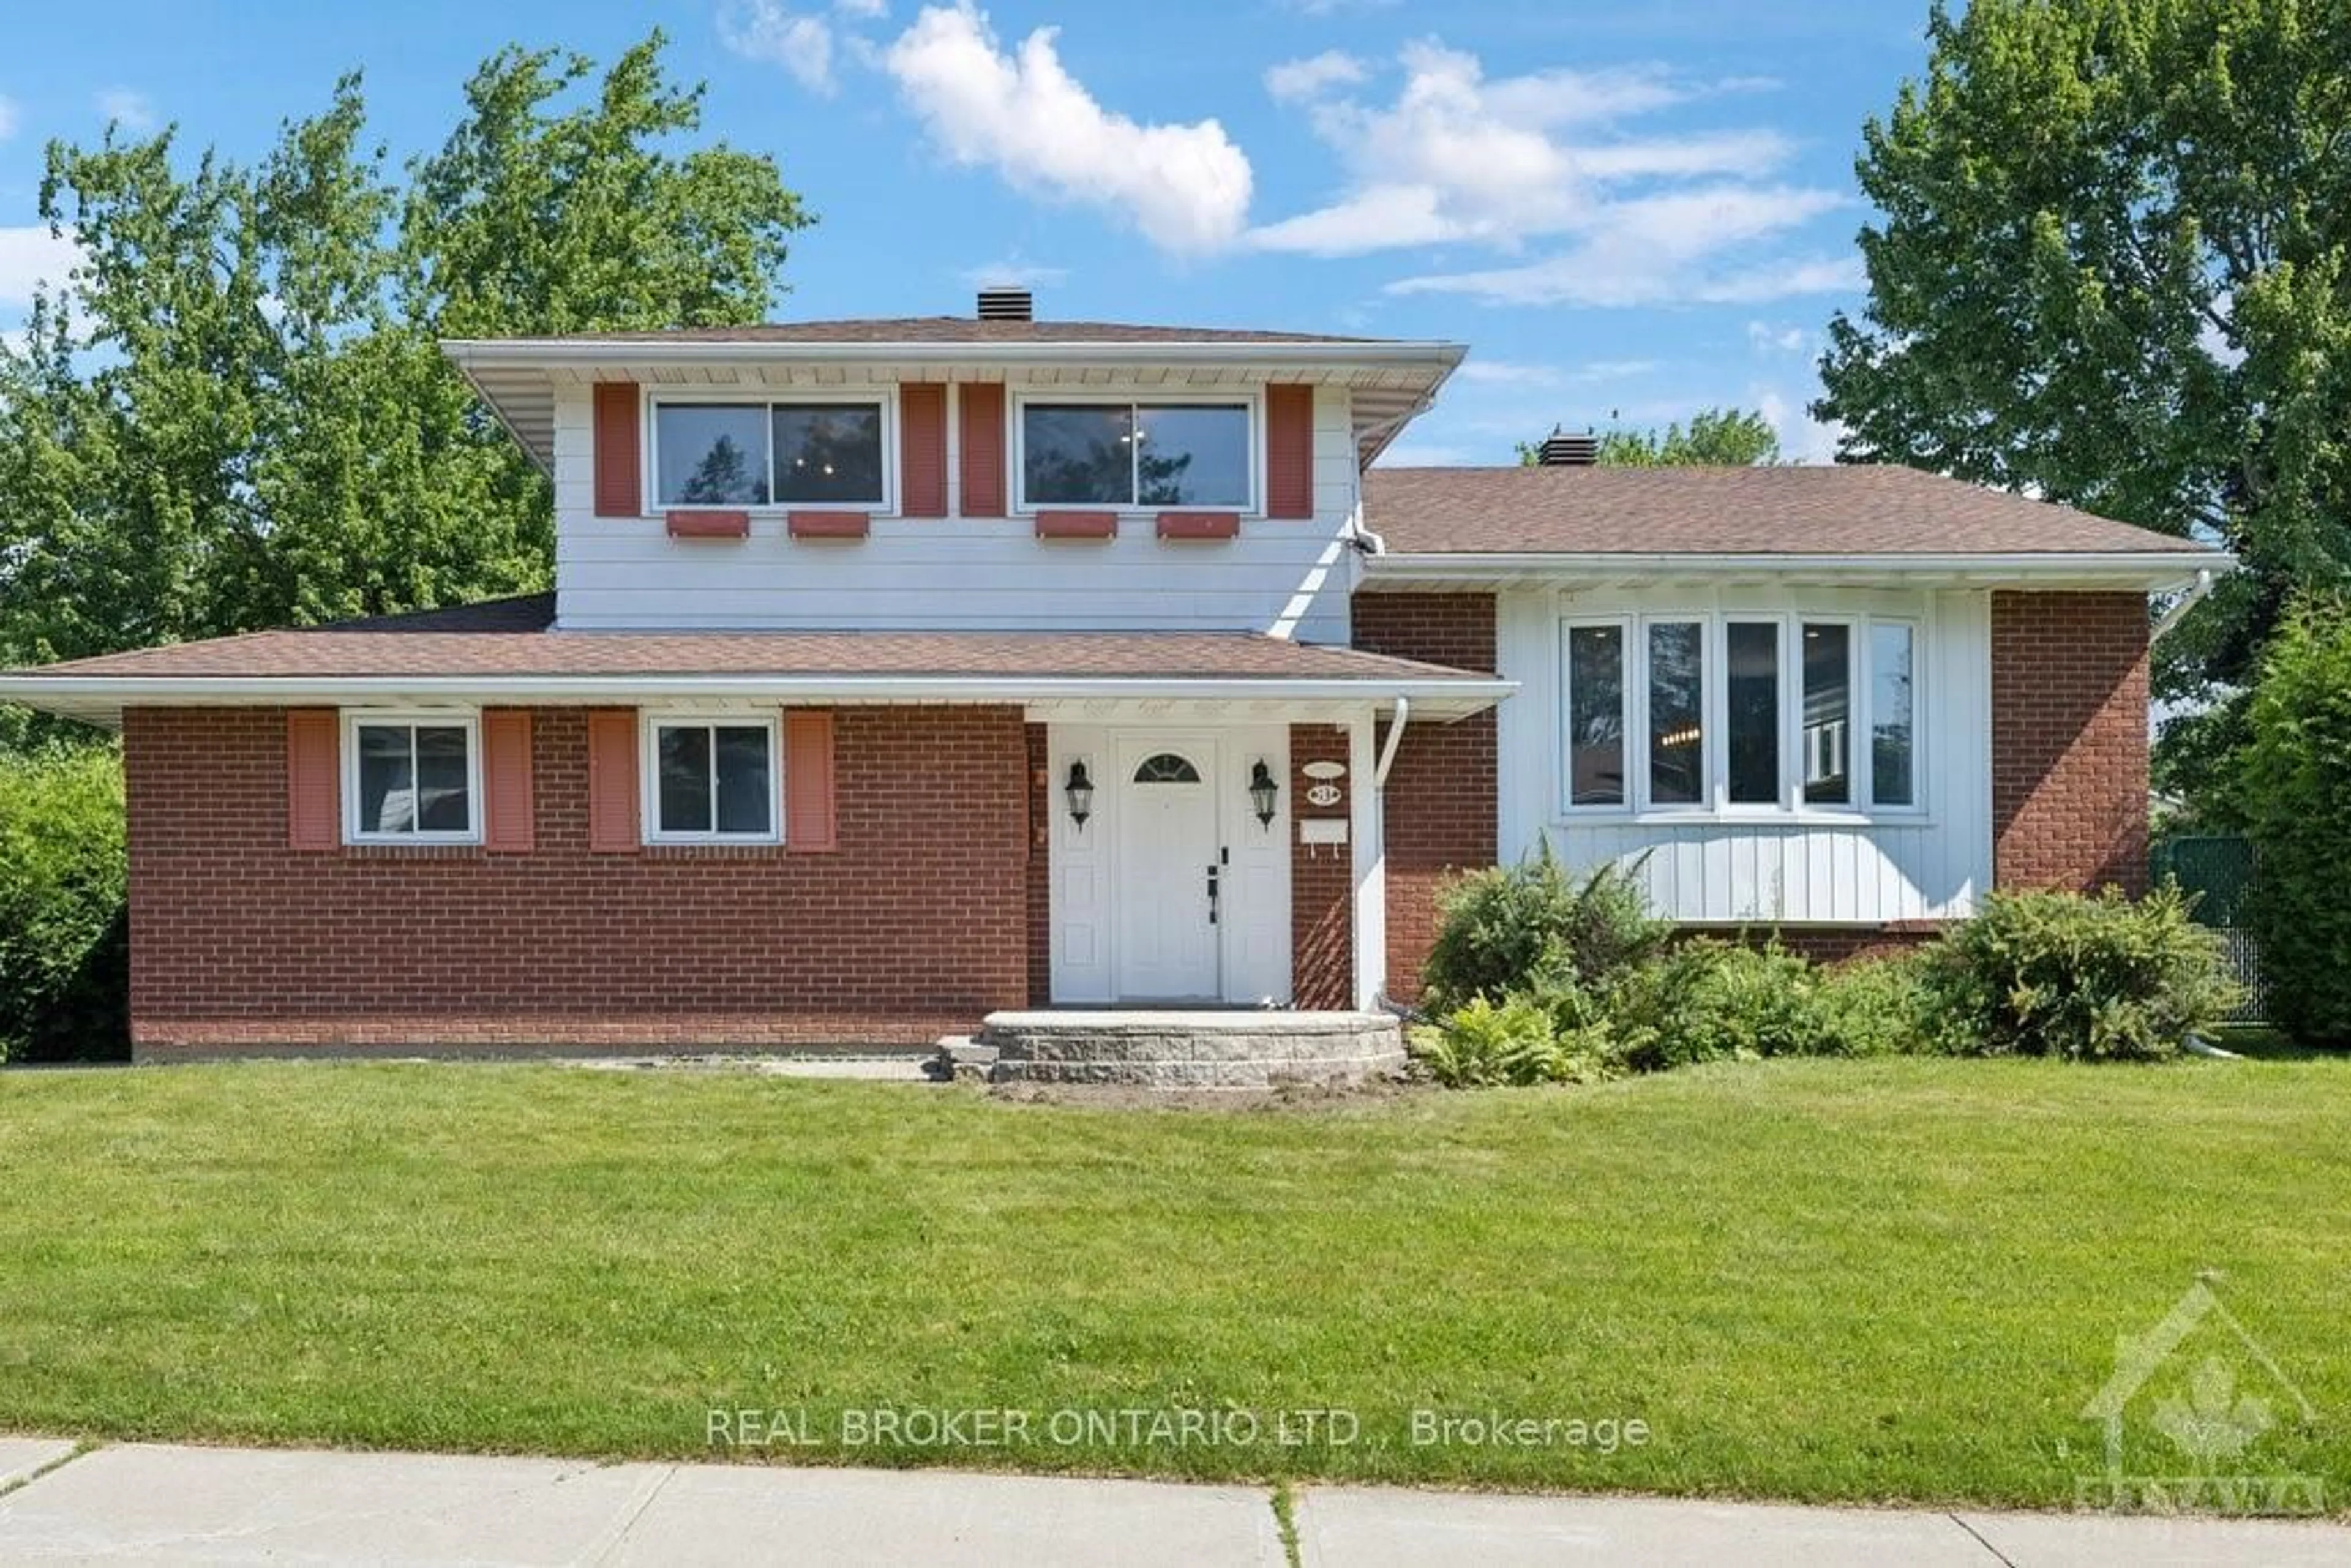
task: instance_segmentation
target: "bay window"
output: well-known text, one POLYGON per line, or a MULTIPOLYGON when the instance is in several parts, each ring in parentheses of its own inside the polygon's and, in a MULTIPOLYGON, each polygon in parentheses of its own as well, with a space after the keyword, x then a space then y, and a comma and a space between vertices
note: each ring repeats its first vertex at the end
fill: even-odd
POLYGON ((1019 412, 1019 504, 1022 509, 1050 507, 1252 508, 1256 491, 1252 406, 1244 402, 1022 402, 1019 412))
POLYGON ((1650 613, 1570 619, 1562 623, 1562 807, 1568 811, 1722 812, 1734 815, 1915 811, 1919 803, 1916 736, 1917 622, 1861 613, 1796 612, 1650 613), (1869 737, 1866 768, 1855 752, 1860 736, 1869 737))
POLYGON ((877 398, 848 400, 778 400, 750 402, 657 401, 653 410, 655 501, 660 507, 882 507, 888 504, 883 401, 877 398))

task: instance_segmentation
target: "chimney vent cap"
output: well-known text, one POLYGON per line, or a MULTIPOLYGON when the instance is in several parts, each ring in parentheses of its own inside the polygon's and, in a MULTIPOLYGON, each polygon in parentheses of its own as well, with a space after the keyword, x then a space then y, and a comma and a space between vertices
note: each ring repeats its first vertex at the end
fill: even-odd
POLYGON ((1573 434, 1556 431, 1544 439, 1538 449, 1538 465, 1544 466, 1591 466, 1597 462, 1597 438, 1590 434, 1573 434))
POLYGON ((977 291, 977 316, 981 320, 1033 321, 1033 298, 1029 288, 1017 287, 987 287, 977 291))

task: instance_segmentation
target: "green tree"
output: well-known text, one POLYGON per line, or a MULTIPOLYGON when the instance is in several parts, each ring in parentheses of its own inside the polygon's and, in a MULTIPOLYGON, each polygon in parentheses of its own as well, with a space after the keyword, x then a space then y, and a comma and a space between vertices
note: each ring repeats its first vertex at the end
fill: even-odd
POLYGON ((699 126, 701 91, 668 80, 656 32, 601 73, 581 57, 507 48, 485 63, 467 84, 465 111, 442 148, 395 174, 384 148, 369 142, 360 78, 344 78, 323 114, 287 123, 267 159, 248 170, 207 152, 183 171, 172 129, 149 138, 49 148, 40 212, 80 253, 71 281, 35 300, 22 348, 0 347, 0 664, 68 657, 280 624, 428 607, 543 586, 552 557, 549 488, 438 352, 439 338, 714 325, 763 319, 778 292, 788 235, 811 221, 771 158, 719 146, 676 150, 699 126))
POLYGON ((2344 898, 2344 870, 2351 862, 2351 608, 2341 600, 2313 598, 2288 614, 2269 648, 2249 712, 2250 742, 2241 754, 2247 828, 2260 859, 2249 904, 2267 980, 2272 1020, 2306 1042, 2351 1043, 2351 902, 2344 898))
POLYGON ((1938 3, 1929 16, 1927 77, 1903 85, 1889 117, 1868 122, 1857 173, 1880 214, 1860 235, 1870 295, 1861 317, 1834 319, 1821 367, 1827 392, 1814 412, 1846 426, 1841 457, 1906 464, 2040 495, 2152 528, 2224 542, 2247 561, 2158 651, 2158 688, 2172 712, 2158 751, 2158 779, 2223 821, 2236 813, 2230 757, 2243 744, 2245 688, 2290 592, 2340 583, 2351 557, 2351 0, 1976 0, 1960 18, 1938 3))
MULTIPOLYGON (((1618 466, 1771 465, 1782 461, 1778 437, 1770 422, 1759 412, 1725 407, 1702 410, 1693 415, 1687 425, 1672 423, 1661 430, 1614 427, 1596 437, 1596 461, 1599 465, 1618 466)), ((1532 465, 1538 461, 1540 443, 1517 444, 1520 464, 1532 465)))

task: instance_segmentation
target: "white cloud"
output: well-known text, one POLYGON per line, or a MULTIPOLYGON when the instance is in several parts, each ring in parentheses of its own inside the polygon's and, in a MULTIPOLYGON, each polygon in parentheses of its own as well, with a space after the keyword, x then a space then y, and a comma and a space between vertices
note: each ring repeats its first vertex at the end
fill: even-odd
POLYGON ((1008 258, 965 269, 959 275, 961 280, 974 288, 995 287, 1049 287, 1065 281, 1070 275, 1069 268, 1029 262, 1019 258, 1008 258))
POLYGON ((1455 373, 1457 379, 1465 382, 1521 386, 1545 386, 1558 384, 1562 376, 1555 367, 1499 361, 1483 361, 1472 358, 1461 364, 1455 373))
POLYGON ((810 89, 829 95, 837 89, 833 71, 834 39, 831 25, 821 16, 790 13, 770 0, 730 0, 718 17, 719 40, 729 51, 746 58, 780 65, 810 89))
POLYGON ((1839 442, 1846 433, 1842 423, 1815 421, 1809 412, 1809 400, 1793 401, 1775 387, 1757 385, 1750 387, 1749 401, 1778 434, 1782 458, 1806 464, 1826 464, 1834 461, 1839 442))
POLYGON ((113 87, 99 91, 95 98, 96 107, 104 118, 134 133, 147 131, 156 125, 156 114, 152 102, 145 94, 125 87, 113 87))
POLYGON ((53 286, 63 284, 79 252, 72 240, 54 237, 46 224, 14 227, 0 227, 0 306, 21 306, 30 302, 37 285, 46 282, 53 286))
POLYGON ((1469 448, 1452 444, 1401 442, 1384 450, 1374 466, 1388 467, 1458 466, 1478 462, 1479 455, 1469 448))
POLYGON ((1751 348, 1760 353, 1803 354, 1811 344, 1811 333, 1803 327, 1792 325, 1782 326, 1761 320, 1750 320, 1746 326, 1746 333, 1751 348))
POLYGON ((834 9, 842 16, 863 19, 878 19, 887 14, 887 0, 834 0, 834 9))
POLYGON ((968 3, 928 8, 881 57, 909 108, 925 122, 935 141, 958 163, 990 167, 1017 189, 1109 209, 1132 222, 1155 246, 1172 253, 1201 253, 1223 247, 1238 236, 1246 218, 1253 179, 1249 161, 1215 119, 1187 124, 1144 124, 1104 108, 1063 68, 1055 47, 1056 28, 1038 28, 1011 53, 1001 50, 987 22, 968 3))
POLYGON ((1857 260, 1802 260, 1726 270, 1715 262, 1719 253, 1752 242, 1771 240, 1843 204, 1834 193, 1796 188, 1718 185, 1612 204, 1593 216, 1584 235, 1566 250, 1536 262, 1500 268, 1424 275, 1392 282, 1390 293, 1457 293, 1497 304, 1625 307, 1680 301, 1749 302, 1852 287, 1858 270, 1857 260))
POLYGON ((0 95, 0 141, 5 141, 16 133, 21 122, 21 113, 16 102, 5 95, 0 95))
POLYGON ((1279 100, 1310 99, 1334 86, 1358 84, 1366 78, 1366 68, 1359 57, 1334 48, 1313 57, 1277 64, 1265 71, 1264 84, 1269 94, 1279 100))

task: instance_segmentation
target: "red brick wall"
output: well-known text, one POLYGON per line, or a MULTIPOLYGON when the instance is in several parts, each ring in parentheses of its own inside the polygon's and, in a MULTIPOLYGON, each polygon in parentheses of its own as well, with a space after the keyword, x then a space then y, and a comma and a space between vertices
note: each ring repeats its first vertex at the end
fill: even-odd
POLYGON ((2143 594, 1997 592, 1991 603, 1991 658, 1994 882, 2000 887, 2053 887, 2089 891, 2109 883, 2139 892, 2147 883, 2148 754, 2148 617, 2143 594))
MULTIPOLYGON (((1457 870, 1492 865, 1499 852, 1496 715, 1490 710, 1450 724, 1409 720, 1385 789, 1387 991, 1397 998, 1414 998, 1435 936, 1437 892, 1457 870)), ((1481 593, 1366 593, 1356 596, 1352 607, 1354 645, 1369 651, 1489 674, 1497 667, 1495 601, 1481 593)))
POLYGON ((267 1044, 924 1043, 1027 999, 1029 798, 1023 725, 1017 708, 838 709, 835 733, 839 849, 669 847, 611 855, 588 851, 585 713, 542 709, 534 721, 537 852, 492 857, 477 848, 371 848, 302 854, 287 850, 285 721, 281 710, 134 710, 125 716, 131 873, 133 1036, 141 1053, 267 1044))
MULTIPOLYGON (((1305 846, 1293 824, 1291 848, 1292 988, 1294 1007, 1310 1009, 1348 1009, 1353 1006, 1353 852, 1350 844, 1305 846)), ((1306 804, 1306 789, 1315 782, 1302 772, 1306 764, 1316 761, 1350 762, 1349 737, 1343 727, 1322 724, 1291 726, 1290 733, 1290 777, 1287 787, 1294 818, 1347 817, 1353 789, 1368 786, 1351 775, 1341 780, 1343 796, 1340 804, 1325 809, 1306 804)))
POLYGON ((1040 1009, 1050 1006, 1051 996, 1050 956, 1050 853, 1053 807, 1057 792, 1052 786, 1047 727, 1039 723, 1024 727, 1028 771, 1028 837, 1026 884, 1028 1006, 1040 1009))

